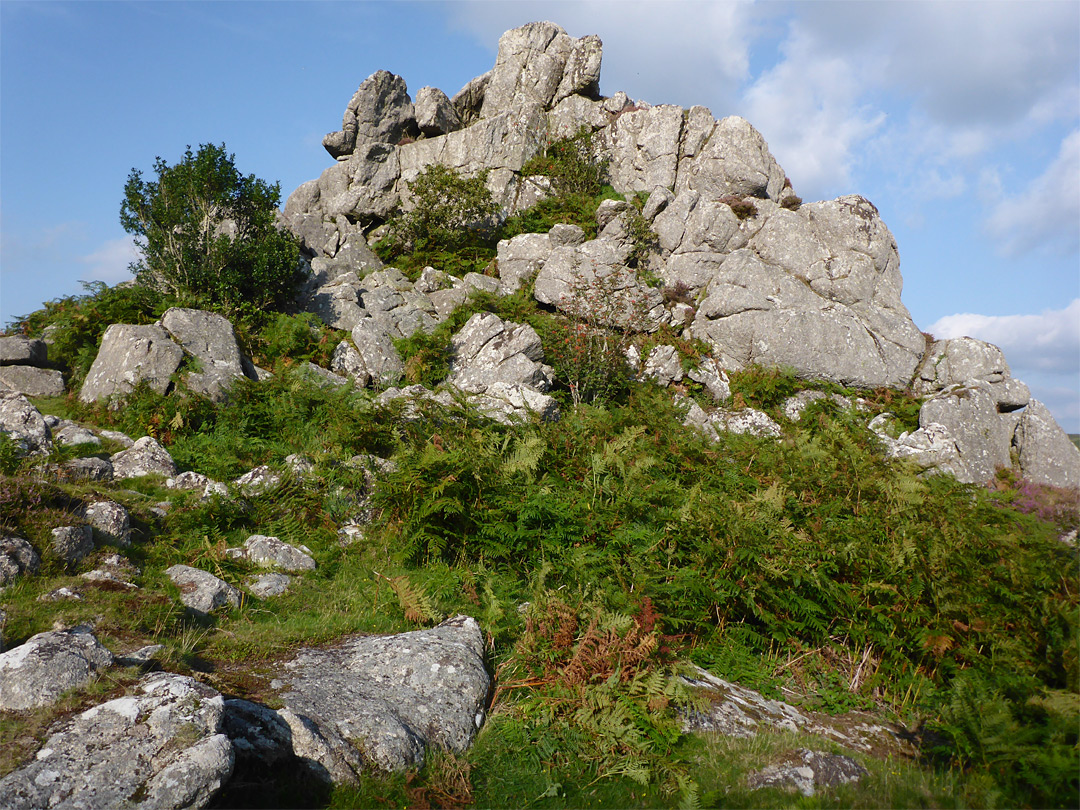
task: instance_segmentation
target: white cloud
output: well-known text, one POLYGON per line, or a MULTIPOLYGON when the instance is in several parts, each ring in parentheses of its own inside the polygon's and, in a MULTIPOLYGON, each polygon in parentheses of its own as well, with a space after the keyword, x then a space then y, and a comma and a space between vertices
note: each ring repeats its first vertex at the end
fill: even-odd
POLYGON ((1080 432, 1080 297, 1063 309, 1045 311, 1037 315, 988 316, 968 313, 946 316, 929 327, 929 332, 940 339, 969 336, 997 345, 1005 354, 1013 377, 1024 381, 1029 387, 1033 396, 1047 406, 1063 429, 1069 432, 1080 432))
POLYGON ((140 257, 133 236, 128 235, 120 238, 108 240, 95 251, 85 256, 79 257, 79 261, 89 266, 89 280, 103 281, 110 284, 130 279, 132 275, 127 267, 140 257))
POLYGON ((1017 315, 991 316, 968 313, 950 315, 940 319, 929 327, 929 332, 940 339, 968 336, 994 344, 1003 350, 1015 376, 1022 377, 1018 370, 1027 368, 1041 372, 1080 373, 1080 298, 1076 298, 1062 310, 1046 310, 1036 315, 1017 315))
POLYGON ((745 116, 766 138, 774 155, 792 179, 798 192, 812 200, 851 192, 851 172, 858 148, 885 123, 886 113, 860 102, 866 88, 856 66, 841 56, 822 53, 817 42, 794 23, 791 35, 783 47, 784 59, 757 79, 744 95, 745 116))
MULTIPOLYGON (((1003 197, 997 201, 986 222, 985 231, 998 242, 1003 253, 1012 257, 1033 249, 1047 249, 1064 255, 1075 254, 1080 248, 1080 130, 1075 130, 1065 138, 1056 157, 1042 174, 1037 177, 1019 194, 1003 197)), ((989 194, 1001 193, 1001 178, 995 173, 987 173, 985 179, 989 194)))

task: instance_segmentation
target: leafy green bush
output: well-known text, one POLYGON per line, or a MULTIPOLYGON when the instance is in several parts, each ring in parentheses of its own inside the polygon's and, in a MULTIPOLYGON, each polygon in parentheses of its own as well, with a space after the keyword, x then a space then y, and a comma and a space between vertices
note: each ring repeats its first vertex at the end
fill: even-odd
POLYGON ((195 154, 189 146, 180 162, 171 166, 158 156, 154 162, 157 179, 145 182, 139 169, 132 169, 125 187, 120 220, 126 231, 134 235, 143 256, 133 265, 139 282, 190 304, 231 314, 283 308, 289 304, 301 279, 298 239, 275 225, 280 196, 280 184, 271 185, 253 175, 241 176, 223 145, 203 144, 195 154))
POLYGON ((377 244, 376 249, 385 262, 405 256, 412 258, 402 270, 409 270, 431 264, 447 272, 455 272, 458 262, 446 260, 448 256, 469 256, 474 264, 485 256, 489 259, 494 256, 493 243, 494 230, 498 207, 486 185, 486 171, 472 178, 464 178, 451 168, 438 164, 429 164, 409 185, 412 196, 412 208, 391 220, 387 236, 377 244))
POLYGON ((582 125, 574 135, 549 142, 539 154, 528 161, 521 169, 522 176, 543 175, 552 179, 555 192, 559 195, 579 194, 593 196, 599 195, 607 175, 608 161, 600 157, 595 135, 587 125, 582 125))

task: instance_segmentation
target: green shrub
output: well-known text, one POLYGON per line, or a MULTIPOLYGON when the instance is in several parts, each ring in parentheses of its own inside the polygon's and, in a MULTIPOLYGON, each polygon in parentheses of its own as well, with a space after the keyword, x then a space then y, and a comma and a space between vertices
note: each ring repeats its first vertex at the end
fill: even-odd
POLYGON ((587 125, 582 125, 574 135, 549 142, 539 154, 528 161, 521 169, 521 176, 542 175, 551 177, 556 195, 582 194, 588 196, 599 195, 607 175, 608 161, 600 157, 595 135, 587 125))
POLYGON ((194 306, 221 311, 229 315, 283 308, 291 302, 301 278, 298 239, 275 224, 281 189, 253 176, 242 177, 223 145, 203 144, 195 154, 189 146, 180 162, 171 166, 159 157, 154 160, 155 181, 144 181, 140 171, 133 168, 125 186, 120 219, 125 230, 134 235, 143 256, 132 266, 139 282, 194 306))
POLYGON ((451 273, 459 269, 459 261, 446 261, 451 256, 468 257, 471 264, 494 256, 493 243, 495 220, 499 209, 486 185, 486 171, 472 178, 463 178, 454 170, 440 164, 429 164, 409 185, 412 197, 411 208, 391 221, 387 236, 375 247, 384 261, 392 261, 403 256, 412 255, 407 269, 431 264, 451 273))

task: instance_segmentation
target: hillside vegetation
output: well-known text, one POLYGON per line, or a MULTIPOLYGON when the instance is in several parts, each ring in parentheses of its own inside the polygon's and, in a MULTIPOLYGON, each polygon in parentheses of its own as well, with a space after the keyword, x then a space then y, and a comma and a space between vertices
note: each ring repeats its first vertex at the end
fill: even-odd
MULTIPOLYGON (((1004 473, 988 488, 884 460, 878 437, 865 426, 872 414, 887 410, 910 425, 918 401, 896 390, 854 391, 802 381, 783 369, 750 368, 730 375, 733 400, 768 412, 785 428, 781 440, 723 433, 715 443, 683 424, 686 401, 705 394, 695 382, 680 386, 683 401, 629 373, 619 352, 590 355, 589 366, 603 377, 589 398, 570 388, 569 320, 540 306, 525 289, 512 297, 476 296, 435 331, 399 343, 409 381, 433 386, 446 376, 449 336, 478 310, 532 325, 544 340, 546 360, 559 370, 561 420, 503 425, 467 405, 374 406, 371 391, 321 388, 296 369, 307 359, 324 366, 343 334, 289 312, 247 312, 235 325, 254 361, 276 372, 265 382, 238 381, 221 405, 178 390, 166 396, 138 388, 119 409, 81 403, 74 396, 36 400, 41 411, 162 441, 181 468, 227 481, 263 463, 283 472, 278 486, 240 500, 169 491, 154 477, 111 483, 67 483, 34 474, 40 458, 22 458, 0 433, 0 530, 46 548, 50 528, 77 520, 80 507, 99 494, 124 505, 133 517, 135 544, 124 551, 140 568, 137 591, 88 586, 54 560, 0 594, 9 646, 60 623, 95 622, 97 635, 114 650, 164 643, 161 661, 170 671, 191 672, 226 694, 258 699, 263 676, 294 649, 358 633, 405 631, 461 613, 476 617, 486 635, 495 691, 487 722, 468 753, 433 755, 422 772, 370 777, 358 787, 316 789, 283 773, 239 774, 220 799, 221 806, 468 807, 1076 806, 1079 796, 1077 552, 1058 538, 1079 523, 1070 493, 1025 485, 1004 473), (870 775, 812 798, 745 787, 745 775, 807 744, 799 735, 777 732, 745 740, 682 733, 682 719, 704 700, 673 676, 691 667, 834 716, 861 709, 911 730, 914 755, 857 756, 870 775), (309 547, 321 563, 293 592, 200 620, 181 610, 164 569, 177 563, 199 566, 237 584, 250 567, 223 552, 256 531, 309 547), (805 387, 861 398, 860 410, 819 399, 793 424, 782 415, 783 400, 805 387), (93 597, 75 602, 41 602, 39 596, 76 583, 93 597), (360 536, 346 543, 339 529, 362 512, 371 517, 360 536), (368 455, 394 461, 370 486, 372 469, 353 460, 368 455), (287 471, 292 453, 315 463, 303 476, 287 471)), ((379 250, 409 273, 435 262, 446 271, 484 269, 500 236, 547 230, 556 222, 590 223, 610 187, 568 184, 553 202, 491 230, 440 241, 440 223, 405 223, 379 250)), ((173 301, 161 290, 101 287, 47 305, 17 325, 32 337, 51 330, 52 354, 76 391, 108 323, 152 323, 173 301)), ((121 670, 54 707, 3 723, 1 774, 33 754, 33 737, 58 716, 131 686, 135 671, 121 670)), ((662 338, 689 363, 700 347, 668 333, 619 335, 645 352, 662 338)), ((50 463, 95 449, 78 446, 54 449, 50 463)))

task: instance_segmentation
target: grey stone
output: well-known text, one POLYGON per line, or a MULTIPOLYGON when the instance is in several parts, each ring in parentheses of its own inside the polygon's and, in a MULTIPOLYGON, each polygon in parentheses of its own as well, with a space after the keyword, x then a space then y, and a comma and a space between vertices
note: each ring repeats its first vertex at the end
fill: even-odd
POLYGON ((134 446, 134 440, 122 432, 102 429, 97 432, 102 439, 116 442, 127 448, 134 446))
POLYGON ((999 414, 990 384, 976 379, 968 384, 951 386, 924 402, 919 414, 919 422, 921 429, 935 423, 941 425, 955 441, 961 458, 969 472, 969 480, 959 479, 966 483, 983 483, 993 478, 998 468, 1011 466, 1010 449, 1014 438, 1010 429, 1016 424, 999 414))
POLYGON ((69 420, 59 420, 58 426, 53 428, 53 439, 57 444, 66 445, 90 444, 99 445, 102 441, 92 431, 69 420))
POLYGON ((260 465, 234 480, 233 484, 239 488, 242 494, 249 496, 262 494, 278 486, 281 482, 281 476, 268 465, 260 465))
POLYGON ((164 572, 181 591, 180 600, 186 606, 199 613, 208 614, 217 609, 228 606, 235 608, 240 606, 242 592, 210 573, 185 565, 174 565, 164 572))
POLYGON ((113 324, 106 329, 97 355, 80 389, 79 398, 84 402, 107 400, 129 394, 138 383, 145 381, 155 393, 164 394, 169 390, 172 375, 178 370, 183 359, 183 350, 159 324, 141 326, 137 325, 113 324))
POLYGON ((824 753, 806 749, 798 749, 792 753, 787 762, 770 765, 747 776, 747 786, 752 790, 767 788, 778 788, 797 791, 805 797, 814 796, 817 790, 858 781, 867 774, 866 770, 850 757, 844 755, 824 753))
POLYGON ((451 98, 451 102, 464 125, 470 125, 478 119, 482 108, 485 92, 492 75, 492 70, 471 80, 451 98))
POLYGON ((228 549, 228 556, 247 560, 264 567, 276 567, 290 572, 315 570, 316 566, 311 550, 304 546, 297 547, 285 543, 276 537, 261 535, 251 535, 244 543, 242 548, 228 549))
MULTIPOLYGON (((844 197, 832 202, 806 205, 794 213, 762 200, 765 216, 746 247, 724 255, 720 263, 705 263, 706 287, 690 334, 711 344, 718 359, 731 369, 750 364, 790 366, 802 377, 865 387, 888 386, 902 388, 910 381, 926 344, 900 300, 901 280, 895 242, 872 205, 861 197, 844 197)), ((693 254, 699 266, 706 254, 693 254)), ((664 280, 672 284, 670 265, 664 280)), ((658 220, 678 205, 678 199, 658 220)))
POLYGON ((0 540, 0 589, 11 584, 21 576, 36 573, 40 566, 40 558, 33 546, 25 539, 15 536, 2 536, 0 540))
POLYGON ((249 581, 247 585, 249 592, 260 598, 269 598, 282 595, 288 590, 293 579, 287 575, 278 573, 267 573, 249 581))
POLYGON ((232 324, 220 314, 199 310, 174 307, 163 313, 161 324, 170 335, 183 349, 197 360, 201 370, 185 373, 184 378, 189 388, 215 402, 225 401, 227 388, 237 380, 245 377, 243 360, 232 324))
POLYGON ((696 666, 693 675, 681 678, 705 701, 702 709, 689 711, 683 715, 683 731, 692 733, 711 732, 731 737, 748 738, 770 731, 799 732, 825 737, 850 749, 866 753, 883 750, 899 753, 916 753, 908 741, 911 737, 910 731, 897 726, 884 725, 871 715, 856 711, 835 717, 798 708, 783 701, 767 698, 755 691, 720 678, 696 666))
POLYGON ((706 357, 686 375, 691 379, 705 386, 715 403, 724 403, 730 396, 730 390, 729 379, 726 372, 715 359, 706 357))
POLYGON ((542 392, 550 390, 553 371, 543 364, 543 347, 539 336, 531 326, 504 322, 494 313, 478 313, 471 318, 450 341, 450 371, 446 383, 468 393, 483 393, 496 382, 525 385, 542 392))
POLYGON ((21 711, 51 704, 65 691, 84 685, 95 677, 98 672, 112 665, 114 657, 97 639, 87 626, 79 626, 68 630, 47 632, 33 636, 24 643, 0 655, 0 711, 21 711))
POLYGON ((662 212, 675 198, 675 195, 668 189, 662 186, 658 186, 652 190, 642 210, 642 215, 647 221, 652 222, 658 214, 662 212))
POLYGON ((294 754, 321 764, 334 782, 353 782, 368 763, 386 771, 423 766, 425 748, 435 746, 459 753, 467 748, 482 723, 491 680, 483 665, 484 641, 476 620, 459 615, 431 629, 385 637, 357 637, 330 648, 305 650, 285 665, 279 680, 284 708, 278 711, 291 730, 294 754))
POLYGON ((26 365, 0 365, 0 390, 6 390, 25 394, 29 396, 62 396, 65 392, 65 386, 62 373, 57 370, 33 367, 26 365))
POLYGON ((204 489, 212 480, 206 475, 192 471, 187 471, 170 478, 165 481, 165 487, 172 489, 186 490, 197 489, 204 489))
POLYGON ((298 367, 297 374, 317 386, 327 388, 343 387, 349 384, 349 378, 336 374, 309 361, 306 361, 298 367))
POLYGON ((566 223, 559 223, 552 226, 548 234, 551 247, 576 246, 583 244, 586 240, 584 231, 580 226, 566 223))
POLYGON ((729 411, 718 411, 712 415, 711 420, 718 430, 739 434, 748 434, 766 438, 779 438, 783 435, 780 426, 770 417, 762 411, 751 408, 745 408, 729 411))
POLYGON ((47 345, 44 340, 27 338, 20 336, 0 337, 0 366, 14 365, 37 366, 43 366, 48 360, 47 345))
MULTIPOLYGON (((715 199, 728 195, 777 199, 784 183, 784 172, 770 152, 764 138, 745 120, 736 116, 729 116, 715 123, 708 133, 700 150, 692 159, 684 161, 678 168, 677 181, 672 189, 676 194, 687 189, 699 192, 704 197, 715 199)), ((637 190, 651 191, 650 186, 637 190)), ((665 182, 656 184, 670 187, 665 182)))
POLYGON ((683 379, 683 372, 679 355, 675 347, 665 344, 654 347, 645 362, 643 370, 643 376, 653 379, 659 385, 666 387, 683 379))
POLYGON ((951 474, 961 482, 970 483, 976 481, 956 442, 945 425, 929 422, 912 433, 902 433, 896 438, 890 435, 889 424, 893 417, 891 413, 883 413, 874 418, 868 425, 869 429, 877 434, 884 444, 887 458, 904 459, 927 471, 951 474))
POLYGON ((70 459, 55 466, 55 474, 58 479, 66 481, 83 481, 87 480, 102 481, 111 481, 115 477, 112 463, 108 460, 93 456, 70 459))
POLYGON ((83 573, 79 576, 86 581, 105 584, 128 590, 138 590, 137 586, 129 580, 139 573, 137 568, 129 561, 118 554, 111 554, 102 559, 95 569, 83 573))
POLYGON ((853 407, 853 403, 845 397, 835 394, 829 395, 821 391, 811 390, 804 390, 786 399, 782 405, 782 409, 787 419, 792 422, 799 422, 805 410, 811 403, 830 398, 839 409, 846 410, 853 407))
POLYGON ((404 365, 392 339, 373 322, 368 319, 359 323, 352 332, 353 341, 360 356, 363 370, 368 374, 374 386, 384 388, 398 381, 404 373, 404 365))
POLYGON ((1046 406, 1037 400, 1031 400, 1020 419, 1016 432, 1016 442, 1019 452, 1019 464, 1025 478, 1035 482, 1061 487, 1080 487, 1080 451, 1058 424, 1046 406))
POLYGON ((6 796, 11 806, 23 808, 70 807, 75 808, 142 807, 158 810, 206 807, 231 776, 234 764, 233 746, 223 732, 223 699, 216 691, 185 676, 168 673, 151 673, 140 680, 135 694, 102 703, 54 726, 35 759, 0 780, 0 793, 6 796))
POLYGON ((1011 373, 1003 353, 997 346, 968 337, 935 341, 927 350, 926 358, 919 368, 913 387, 917 394, 933 394, 951 385, 962 384, 970 380, 983 380, 990 383, 998 383, 1010 377, 1011 373))
POLYGON ((416 100, 414 105, 416 124, 423 134, 429 136, 438 136, 460 129, 462 125, 461 118, 445 93, 435 87, 422 87, 417 91, 416 100))
POLYGON ((28 453, 48 453, 52 448, 52 432, 39 410, 22 394, 14 393, 0 393, 0 430, 9 433, 16 442, 20 443, 28 453))
POLYGON ((541 303, 555 306, 559 311, 572 316, 587 319, 591 324, 635 331, 655 331, 667 316, 661 292, 639 281, 625 265, 628 253, 627 246, 612 241, 592 240, 577 246, 559 247, 552 251, 537 276, 534 287, 534 297, 541 303))
POLYGON ((72 565, 80 561, 95 549, 91 526, 83 525, 81 526, 68 526, 51 529, 51 548, 55 555, 67 564, 72 565))
POLYGON ((108 540, 122 546, 128 546, 131 542, 131 530, 129 513, 124 507, 117 503, 110 501, 97 501, 88 505, 84 512, 84 516, 90 526, 98 531, 108 540))
POLYGON ((415 126, 413 106, 407 92, 406 83, 401 77, 380 69, 370 76, 361 84, 349 103, 343 116, 342 131, 328 134, 322 143, 332 157, 339 158, 347 157, 371 142, 396 143, 415 126))
POLYGON ((114 454, 110 458, 115 479, 119 479, 157 475, 168 477, 175 476, 178 471, 177 467, 169 452, 150 436, 144 436, 134 442, 132 447, 114 454))
POLYGON ((516 236, 508 240, 499 241, 497 248, 497 259, 500 283, 500 292, 505 295, 513 293, 525 282, 532 279, 539 271, 552 249, 551 239, 548 234, 529 233, 516 236))
POLYGON ((598 83, 600 63, 599 40, 592 38, 587 44, 569 37, 561 27, 549 22, 534 22, 506 32, 500 38, 496 63, 486 87, 480 117, 487 118, 526 103, 533 103, 545 108, 574 93, 591 91, 593 82, 598 83), (574 60, 574 68, 563 85, 567 65, 575 48, 581 52, 574 60))
POLYGON ((681 136, 683 124, 683 109, 674 105, 660 105, 637 109, 629 109, 620 113, 606 133, 605 144, 610 154, 609 176, 611 184, 619 193, 644 192, 650 193, 658 187, 673 190, 676 186, 681 136))
POLYGON ((504 424, 527 422, 534 416, 542 421, 558 421, 560 414, 559 406, 555 399, 527 385, 496 382, 489 385, 483 393, 471 397, 471 402, 486 416, 504 424))
POLYGON ((330 370, 340 375, 349 376, 358 387, 365 387, 370 383, 371 378, 361 356, 354 346, 347 340, 342 340, 335 349, 330 359, 330 370))

